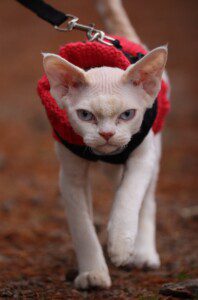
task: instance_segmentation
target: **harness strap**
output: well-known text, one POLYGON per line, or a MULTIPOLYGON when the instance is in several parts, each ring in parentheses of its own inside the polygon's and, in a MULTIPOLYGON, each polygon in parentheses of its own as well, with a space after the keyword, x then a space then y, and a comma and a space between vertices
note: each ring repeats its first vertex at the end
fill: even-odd
POLYGON ((130 155, 143 141, 152 127, 157 115, 157 99, 156 99, 152 107, 146 110, 140 130, 133 136, 128 144, 123 150, 121 153, 116 154, 102 155, 98 155, 92 152, 91 148, 84 146, 77 145, 68 143, 65 139, 62 138, 60 134, 56 131, 54 131, 59 140, 65 147, 78 156, 79 156, 84 159, 86 159, 90 161, 97 161, 99 160, 107 163, 114 164, 124 164, 127 160, 130 155))
POLYGON ((41 0, 15 0, 25 6, 27 8, 34 12, 37 16, 51 24, 55 26, 58 26, 65 22, 68 18, 69 17, 65 14, 59 11, 48 4, 41 0))

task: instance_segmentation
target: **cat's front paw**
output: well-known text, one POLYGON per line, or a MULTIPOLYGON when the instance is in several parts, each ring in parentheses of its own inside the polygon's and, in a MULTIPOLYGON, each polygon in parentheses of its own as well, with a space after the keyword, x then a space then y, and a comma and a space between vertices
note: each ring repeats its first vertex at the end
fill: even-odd
POLYGON ((143 269, 149 269, 154 270, 159 268, 160 266, 160 261, 159 254, 155 251, 154 250, 150 251, 148 249, 144 249, 144 250, 135 251, 134 255, 131 261, 131 264, 138 268, 143 269))
POLYGON ((74 283, 76 288, 85 290, 83 289, 98 288, 109 288, 111 285, 111 279, 108 273, 104 271, 87 271, 89 272, 84 272, 78 275, 76 278, 74 283))
POLYGON ((108 247, 108 252, 111 260, 114 265, 118 267, 123 266, 127 266, 130 262, 132 259, 133 255, 134 243, 134 239, 130 238, 124 238, 122 239, 118 239, 113 241, 109 240, 108 247))

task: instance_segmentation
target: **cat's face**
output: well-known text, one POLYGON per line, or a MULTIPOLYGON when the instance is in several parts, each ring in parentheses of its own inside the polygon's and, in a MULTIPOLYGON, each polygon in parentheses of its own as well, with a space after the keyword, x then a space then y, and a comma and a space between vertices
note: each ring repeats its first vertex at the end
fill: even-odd
POLYGON ((87 84, 78 85, 69 88, 67 95, 63 99, 63 104, 67 111, 72 126, 76 132, 82 136, 84 141, 87 146, 91 147, 94 151, 105 154, 120 150, 122 148, 127 145, 130 140, 132 135, 136 133, 139 129, 142 121, 142 117, 145 110, 145 105, 143 108, 139 103, 140 91, 137 89, 132 89, 129 83, 124 83, 120 80, 125 71, 115 68, 102 67, 89 70, 86 75, 87 79, 87 84))
POLYGON ((146 109, 152 106, 161 86, 161 78, 165 65, 167 57, 167 48, 161 47, 152 51, 140 61, 134 65, 129 67, 126 71, 116 68, 104 67, 91 69, 86 72, 70 63, 57 55, 51 54, 44 55, 44 67, 50 83, 51 88, 50 92, 56 100, 60 107, 66 109, 71 124, 73 128, 83 139, 85 144, 98 154, 108 154, 121 151, 129 142, 135 133, 139 131, 143 118, 146 109))

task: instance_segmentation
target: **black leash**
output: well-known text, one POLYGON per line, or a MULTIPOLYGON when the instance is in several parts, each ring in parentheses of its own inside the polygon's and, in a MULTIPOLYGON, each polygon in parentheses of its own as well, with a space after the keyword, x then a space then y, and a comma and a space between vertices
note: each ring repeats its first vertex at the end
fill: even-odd
MULTIPOLYGON (((42 0, 15 0, 20 3, 33 12, 39 17, 54 26, 54 28, 60 31, 65 32, 75 29, 81 30, 86 32, 88 40, 90 41, 94 41, 96 40, 106 45, 113 46, 123 52, 130 61, 134 63, 133 59, 136 59, 129 54, 123 51, 122 47, 119 42, 120 41, 106 35, 103 31, 95 29, 94 24, 90 25, 85 25, 78 23, 79 18, 70 14, 66 14, 54 8, 50 5, 46 3, 42 0), (60 26, 67 21, 66 27, 60 26)), ((139 60, 142 57, 138 57, 139 60)))
POLYGON ((46 21, 54 26, 59 26, 65 22, 68 18, 69 17, 65 14, 59 11, 48 4, 41 0, 15 0, 18 2, 25 6, 25 7, 29 9, 37 15, 37 16, 46 21))
POLYGON ((94 24, 88 25, 86 25, 78 23, 79 18, 70 14, 66 14, 62 12, 59 11, 43 1, 44 0, 15 0, 20 3, 33 12, 39 17, 54 26, 55 29, 64 32, 70 31, 74 29, 80 30, 86 32, 87 37, 89 41, 94 41, 96 40, 102 43, 107 45, 112 46, 112 43, 116 40, 111 37, 106 35, 103 31, 96 29, 94 24), (64 26, 62 24, 66 23, 64 26))

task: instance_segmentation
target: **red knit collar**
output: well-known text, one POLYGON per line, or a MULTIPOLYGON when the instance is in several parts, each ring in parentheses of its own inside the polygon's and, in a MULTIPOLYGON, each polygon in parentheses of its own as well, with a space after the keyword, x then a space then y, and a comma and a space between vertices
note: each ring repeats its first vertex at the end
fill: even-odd
MULTIPOLYGON (((59 55, 66 59, 70 62, 79 67, 86 70, 90 68, 103 66, 116 67, 124 70, 130 65, 129 61, 122 51, 121 51, 115 47, 111 47, 97 42, 77 42, 73 43, 69 43, 64 46, 60 47, 59 55)), ((50 93, 50 87, 49 82, 45 74, 41 79, 38 84, 38 92, 41 98, 42 102, 45 107, 47 114, 51 124, 54 131, 58 132, 61 137, 71 144, 84 145, 83 139, 76 133, 74 131, 68 119, 66 111, 59 108, 56 102, 53 98, 50 93)), ((146 54, 146 50, 141 46, 130 41, 124 38, 118 37, 123 50, 124 51, 134 56, 138 53, 146 54)), ((167 88, 166 87, 163 93, 164 100, 162 99, 167 106, 166 92, 167 88)), ((58 140, 57 136, 54 133, 54 137, 58 140)), ((162 115, 165 116, 165 110, 162 115)), ((155 126, 158 130, 158 127, 155 126)))

